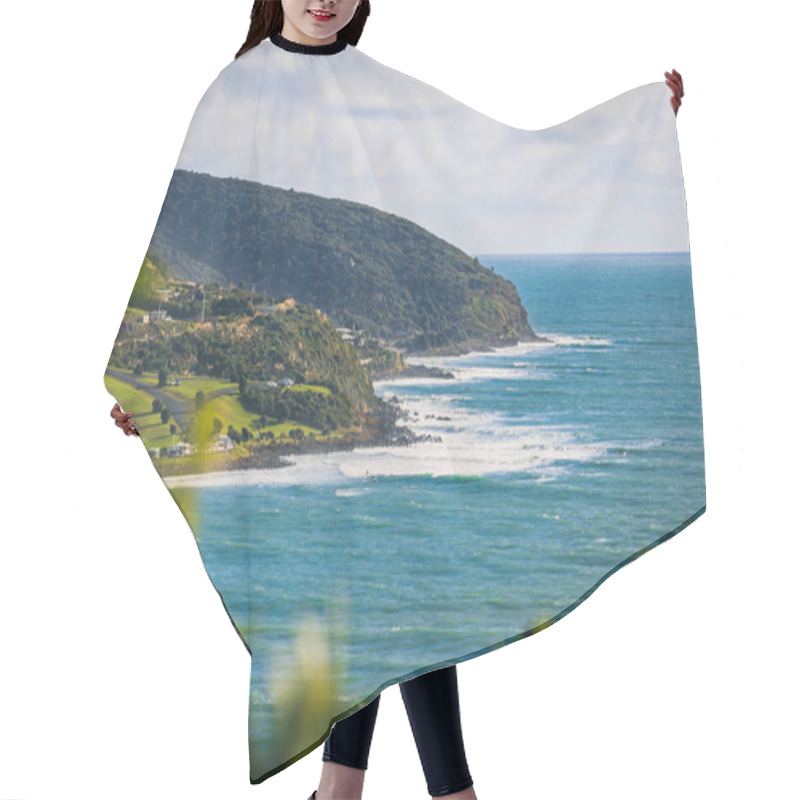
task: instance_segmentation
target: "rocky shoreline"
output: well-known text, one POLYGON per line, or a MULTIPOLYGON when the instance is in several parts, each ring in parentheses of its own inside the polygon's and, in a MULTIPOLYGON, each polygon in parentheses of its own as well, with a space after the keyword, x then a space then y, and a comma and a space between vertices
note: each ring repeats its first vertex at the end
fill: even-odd
POLYGON ((370 379, 374 381, 388 381, 409 378, 423 378, 454 379, 455 377, 451 371, 438 367, 434 367, 421 364, 407 364, 403 370, 371 374, 370 379))
MULTIPOLYGON (((525 343, 545 343, 552 341, 546 337, 534 333, 532 337, 522 339, 518 338, 509 339, 503 338, 469 340, 438 349, 403 353, 407 357, 415 358, 438 357, 451 357, 467 355, 477 352, 493 352, 499 349, 511 347, 525 343)), ((404 369, 379 372, 370 372, 370 379, 374 381, 388 381, 409 378, 425 378, 454 379, 453 372, 444 368, 422 364, 406 362, 404 369)))
POLYGON ((408 426, 401 424, 410 418, 409 414, 402 406, 396 396, 388 400, 378 399, 378 412, 368 419, 360 434, 331 440, 309 439, 279 447, 266 445, 256 448, 250 455, 233 460, 227 465, 226 469, 257 469, 278 468, 293 465, 289 458, 294 455, 345 451, 351 451, 359 447, 392 446, 406 446, 425 441, 440 441, 439 437, 415 434, 408 426))
MULTIPOLYGON (((468 340, 440 348, 407 354, 408 356, 417 358, 434 357, 447 357, 467 355, 477 352, 492 352, 498 349, 512 347, 519 344, 540 342, 545 344, 551 340, 535 333, 531 337, 523 338, 494 338, 474 340, 468 340)), ((396 374, 403 376, 405 371, 396 374)), ((438 369, 433 366, 426 369, 438 369)))
POLYGON ((366 418, 364 426, 359 433, 336 439, 308 439, 278 446, 271 444, 255 444, 248 455, 231 458, 216 458, 205 463, 213 469, 198 469, 200 458, 190 457, 164 465, 158 465, 161 477, 169 477, 218 472, 259 469, 278 469, 294 465, 291 456, 354 450, 359 447, 392 446, 406 446, 427 441, 440 441, 439 437, 415 434, 404 422, 410 419, 410 413, 403 408, 398 398, 394 396, 388 400, 377 398, 378 408, 376 413, 366 418))
MULTIPOLYGON (((386 399, 377 397, 378 411, 365 417, 362 429, 357 433, 334 439, 309 438, 280 444, 253 443, 248 454, 230 458, 214 457, 204 462, 206 469, 198 469, 200 459, 192 457, 157 466, 162 477, 237 470, 276 469, 293 465, 292 456, 353 450, 360 447, 391 446, 407 446, 426 441, 440 441, 439 437, 415 434, 406 423, 412 417, 394 394, 386 399)), ((431 378, 454 381, 455 375, 449 370, 434 366, 407 363, 403 370, 378 373, 369 376, 372 381, 389 381, 407 378, 431 378)), ((456 347, 412 355, 419 357, 465 355, 477 351, 488 351, 529 341, 548 342, 547 338, 535 334, 533 339, 517 340, 510 342, 504 340, 473 342, 456 347)))

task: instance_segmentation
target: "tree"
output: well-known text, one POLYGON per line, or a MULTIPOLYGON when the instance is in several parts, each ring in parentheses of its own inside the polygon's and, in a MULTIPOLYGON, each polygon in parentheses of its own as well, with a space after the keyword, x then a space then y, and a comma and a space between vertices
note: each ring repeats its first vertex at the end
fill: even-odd
POLYGON ((158 387, 166 386, 167 382, 167 373, 165 368, 162 367, 158 369, 158 387))
POLYGON ((176 425, 174 423, 170 425, 170 432, 172 436, 175 436, 177 429, 176 425))
POLYGON ((152 405, 152 413, 160 413, 163 407, 162 402, 158 399, 154 399, 152 405))
POLYGON ((161 411, 161 420, 163 424, 167 423, 171 415, 171 414, 168 408, 164 407, 161 411))
POLYGON ((289 409, 286 403, 281 398, 275 405, 275 409, 274 414, 279 424, 280 423, 284 422, 288 419, 289 413, 289 409))

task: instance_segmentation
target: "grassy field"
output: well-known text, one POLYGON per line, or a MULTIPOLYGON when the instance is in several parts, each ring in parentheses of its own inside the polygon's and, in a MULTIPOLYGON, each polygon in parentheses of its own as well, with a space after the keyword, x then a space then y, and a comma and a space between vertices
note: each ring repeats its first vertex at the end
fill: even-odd
POLYGON ((150 411, 152 407, 153 396, 146 392, 135 388, 126 382, 106 374, 104 381, 107 389, 120 404, 124 411, 132 411, 138 415, 150 411))
MULTIPOLYGON (((164 393, 181 401, 193 401, 197 391, 203 391, 206 395, 217 390, 232 389, 239 388, 237 383, 204 376, 181 377, 181 384, 177 386, 166 385, 160 388, 164 393)), ((157 388, 158 384, 157 374, 146 372, 136 377, 140 383, 157 388)))
POLYGON ((180 438, 180 428, 178 428, 178 436, 173 437, 170 431, 170 425, 175 423, 174 418, 165 424, 161 422, 160 413, 152 413, 153 396, 148 393, 110 375, 105 375, 105 387, 120 404, 124 411, 134 411, 136 422, 136 426, 144 442, 148 448, 169 446, 180 438))
MULTIPOLYGON (((238 383, 205 376, 189 376, 180 378, 181 382, 177 387, 168 385, 160 387, 163 392, 177 399, 185 401, 192 401, 198 391, 202 391, 207 395, 216 391, 238 389, 238 383)), ((295 384, 289 387, 290 391, 312 391, 316 393, 331 395, 331 391, 328 387, 310 384, 295 384)), ((134 378, 141 384, 158 388, 158 377, 156 373, 144 372, 134 378)), ((132 375, 130 370, 120 370, 132 375)))
MULTIPOLYGON (((118 399, 124 410, 135 411, 139 431, 148 447, 166 447, 181 439, 181 430, 175 438, 170 433, 169 428, 175 421, 172 417, 167 424, 161 423, 160 415, 151 412, 154 396, 144 388, 137 388, 108 374, 105 378, 106 386, 110 393, 118 399)), ((218 418, 222 424, 222 434, 232 425, 238 432, 245 426, 256 438, 260 432, 271 431, 276 439, 288 437, 291 430, 298 428, 307 436, 312 433, 321 438, 321 430, 291 420, 278 424, 269 424, 264 428, 260 428, 260 418, 243 408, 237 392, 208 399, 204 412, 208 419, 218 418)), ((193 402, 197 391, 203 391, 207 396, 218 390, 238 390, 238 383, 203 376, 182 377, 180 386, 162 386, 159 391, 181 403, 193 402)), ((120 370, 145 387, 159 388, 157 373, 147 372, 136 376, 129 370, 120 370)), ((309 384, 295 384, 289 387, 290 391, 311 391, 322 394, 332 394, 328 387, 309 384)), ((325 438, 338 439, 358 429, 348 428, 335 431, 325 438)))
POLYGON ((217 417, 223 424, 223 434, 230 424, 239 431, 242 427, 247 427, 251 432, 255 432, 259 417, 245 410, 240 403, 238 395, 223 395, 209 401, 205 408, 210 418, 217 417))
POLYGON ((318 438, 321 434, 320 430, 291 420, 278 424, 269 424, 264 428, 260 428, 260 417, 249 412, 241 406, 238 395, 224 395, 213 399, 206 404, 205 411, 211 419, 218 418, 223 424, 222 432, 226 432, 229 424, 238 430, 245 426, 256 438, 260 432, 271 431, 275 437, 288 436, 290 430, 299 428, 307 435, 313 432, 318 438))

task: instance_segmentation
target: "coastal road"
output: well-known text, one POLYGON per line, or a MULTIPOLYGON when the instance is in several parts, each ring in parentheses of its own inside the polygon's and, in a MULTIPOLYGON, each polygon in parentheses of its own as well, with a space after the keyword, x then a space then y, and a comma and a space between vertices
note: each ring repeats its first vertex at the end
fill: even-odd
POLYGON ((186 431, 190 425, 191 417, 195 410, 194 400, 180 400, 168 394, 157 387, 142 382, 129 373, 111 369, 107 369, 108 374, 138 389, 145 391, 163 403, 170 411, 181 431, 186 431))

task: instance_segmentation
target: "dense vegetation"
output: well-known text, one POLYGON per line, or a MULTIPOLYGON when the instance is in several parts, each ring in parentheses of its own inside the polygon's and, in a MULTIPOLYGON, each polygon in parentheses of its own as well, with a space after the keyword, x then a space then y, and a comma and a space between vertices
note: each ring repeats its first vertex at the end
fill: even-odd
MULTIPOLYGON (((406 219, 358 203, 265 186, 255 182, 175 170, 149 250, 154 262, 169 263, 172 277, 205 284, 238 285, 276 297, 290 297, 323 310, 338 325, 352 326, 409 351, 468 348, 507 344, 535 338, 514 285, 457 248, 406 219)), ((186 298, 186 307, 196 314, 199 297, 186 298)))
POLYGON ((318 385, 330 389, 329 399, 293 398, 277 406, 290 409, 284 417, 299 420, 294 412, 302 413, 302 418, 329 418, 327 427, 352 423, 354 413, 363 413, 375 409, 375 397, 371 383, 355 348, 345 341, 322 312, 309 306, 287 303, 274 305, 265 314, 260 311, 266 298, 236 287, 226 290, 218 286, 201 289, 181 282, 167 281, 153 262, 145 261, 132 296, 143 308, 129 308, 108 366, 138 373, 156 372, 178 376, 201 375, 251 385, 250 395, 242 391, 243 404, 247 401, 257 413, 278 416, 265 409, 270 387, 265 387, 263 398, 254 383, 287 380, 293 383, 318 385), (156 307, 173 310, 176 318, 143 322, 144 314, 156 307), (208 314, 204 322, 181 319, 194 311, 200 317, 204 294, 206 306, 217 313, 208 314))
POLYGON ((292 420, 320 430, 324 435, 340 427, 349 427, 357 422, 352 408, 342 393, 325 393, 314 391, 292 391, 288 388, 272 387, 263 387, 248 385, 240 396, 241 405, 248 411, 273 419, 278 423, 292 420))
POLYGON ((364 205, 241 181, 176 170, 116 340, 106 377, 107 386, 137 412, 138 428, 164 475, 174 471, 277 466, 287 449, 351 447, 355 444, 411 444, 420 437, 399 423, 403 410, 376 397, 370 380, 405 372, 426 377, 453 378, 445 370, 406 363, 402 350, 459 352, 535 339, 514 285, 448 243, 407 220, 364 205))

